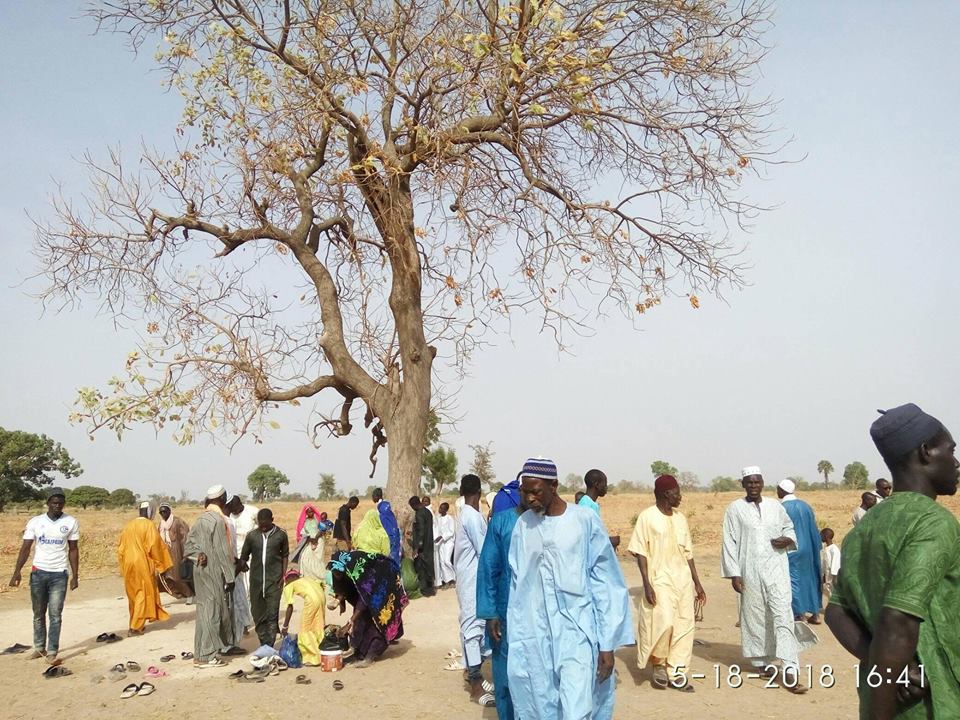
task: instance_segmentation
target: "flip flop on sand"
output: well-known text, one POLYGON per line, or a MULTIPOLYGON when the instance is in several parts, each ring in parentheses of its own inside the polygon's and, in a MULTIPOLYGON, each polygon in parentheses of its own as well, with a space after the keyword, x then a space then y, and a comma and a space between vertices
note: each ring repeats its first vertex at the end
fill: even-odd
POLYGON ((170 654, 172 655, 166 655, 161 657, 160 660, 162 662, 169 662, 175 659, 175 655, 170 654))
POLYGON ((334 690, 342 690, 344 686, 343 682, 338 679, 333 681, 332 685, 334 690))
POLYGON ((141 666, 136 662, 129 659, 126 663, 126 668, 128 671, 136 673, 141 671, 141 666))
POLYGON ((206 662, 194 662, 194 668, 198 669, 217 668, 226 666, 225 662, 218 658, 215 658, 211 660, 206 662))
POLYGON ((463 670, 466 668, 454 659, 453 661, 444 666, 444 670, 451 671, 458 671, 463 670))
POLYGON ((255 675, 243 675, 241 672, 241 676, 235 679, 239 683, 261 683, 265 681, 265 679, 263 676, 255 675))
POLYGON ((484 691, 489 693, 493 693, 495 689, 494 684, 488 681, 483 680, 481 684, 484 691))
POLYGON ((308 685, 312 683, 311 679, 310 679, 305 675, 301 674, 296 677, 295 683, 302 685, 308 685))
POLYGON ((169 674, 165 671, 155 666, 150 666, 146 672, 144 677, 151 679, 156 679, 166 677, 168 677, 169 674))
POLYGON ((143 682, 140 686, 137 692, 137 696, 146 696, 151 694, 155 691, 155 687, 149 682, 143 682))
POLYGON ((184 660, 188 660, 193 659, 194 656, 192 652, 184 651, 185 652, 181 652, 181 658, 184 660))
POLYGON ((122 691, 120 695, 121 699, 128 699, 133 697, 137 695, 139 688, 138 684, 128 684, 122 691))
POLYGON ((43 673, 44 678, 51 678, 67 676, 74 674, 69 669, 62 665, 51 665, 43 673))
POLYGON ((653 687, 660 690, 668 688, 669 683, 669 678, 665 666, 661 665, 655 665, 653 668, 652 681, 653 687))
POLYGON ((117 664, 111 668, 108 672, 108 676, 111 681, 115 682, 126 678, 126 670, 124 664, 117 664))
POLYGON ((230 674, 226 677, 233 679, 237 679, 244 676, 244 671, 242 670, 238 670, 230 674))
POLYGON ((15 644, 3 650, 0 654, 4 655, 19 654, 24 652, 30 649, 30 646, 23 645, 16 642, 15 644))
POLYGON ((462 653, 456 649, 452 649, 445 654, 445 659, 454 659, 462 657, 462 653))
POLYGON ((105 642, 107 639, 109 635, 108 633, 102 633, 96 637, 96 642, 105 642))
POLYGON ((480 696, 476 700, 477 704, 483 707, 494 707, 496 703, 493 694, 486 692, 480 696))

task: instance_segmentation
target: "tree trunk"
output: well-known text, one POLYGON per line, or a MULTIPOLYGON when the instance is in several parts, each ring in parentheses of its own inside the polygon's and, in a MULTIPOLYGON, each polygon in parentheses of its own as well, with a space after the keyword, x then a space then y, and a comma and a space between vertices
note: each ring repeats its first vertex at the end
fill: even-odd
POLYGON ((392 505, 400 523, 410 513, 409 498, 420 493, 423 447, 427 429, 430 398, 429 369, 426 385, 405 382, 402 392, 403 397, 389 421, 384 423, 387 437, 388 475, 385 491, 386 498, 392 505))

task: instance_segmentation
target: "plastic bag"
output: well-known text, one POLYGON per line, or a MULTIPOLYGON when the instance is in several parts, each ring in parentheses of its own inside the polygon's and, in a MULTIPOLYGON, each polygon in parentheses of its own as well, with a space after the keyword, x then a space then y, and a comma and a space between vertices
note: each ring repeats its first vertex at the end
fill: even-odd
POLYGON ((346 651, 349 649, 349 638, 345 635, 341 637, 337 634, 342 626, 331 624, 324 627, 324 637, 320 644, 320 648, 321 652, 326 651, 333 651, 337 650, 346 651))
POLYGON ((296 635, 288 634, 282 640, 279 652, 280 658, 286 663, 289 668, 298 668, 302 667, 302 657, 298 645, 296 635))

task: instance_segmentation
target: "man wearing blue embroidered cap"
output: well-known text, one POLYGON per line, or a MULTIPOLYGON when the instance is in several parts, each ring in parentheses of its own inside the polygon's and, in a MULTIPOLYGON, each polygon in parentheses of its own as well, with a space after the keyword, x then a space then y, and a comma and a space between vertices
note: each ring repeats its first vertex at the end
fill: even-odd
POLYGON ((629 596, 619 563, 598 515, 590 510, 567 503, 557 494, 558 481, 555 463, 543 459, 537 468, 525 467, 521 474, 521 494, 529 509, 520 516, 512 535, 509 551, 509 565, 512 581, 507 613, 509 632, 508 685, 516 716, 528 720, 594 719, 607 720, 613 716, 616 679, 613 675, 615 649, 635 643, 629 596))
POLYGON ((960 600, 960 522, 935 500, 938 496, 957 494, 959 463, 955 455, 956 443, 941 422, 910 403, 882 413, 870 428, 871 437, 893 476, 893 494, 869 511, 843 542, 843 564, 825 617, 828 625, 842 645, 859 659, 860 717, 876 720, 960 717, 960 627, 955 619, 960 600))

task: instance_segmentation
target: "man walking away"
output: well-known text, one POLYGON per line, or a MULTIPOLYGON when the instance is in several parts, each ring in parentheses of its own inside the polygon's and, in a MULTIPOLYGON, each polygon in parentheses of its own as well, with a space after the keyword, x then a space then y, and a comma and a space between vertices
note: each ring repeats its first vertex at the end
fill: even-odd
POLYGON ((350 551, 352 548, 352 532, 351 513, 359 504, 359 499, 355 496, 348 498, 348 502, 340 506, 335 523, 333 532, 335 541, 335 549, 339 551, 350 551))
POLYGON ((69 564, 69 586, 71 590, 77 590, 79 571, 79 523, 75 518, 64 513, 65 495, 61 487, 51 487, 46 491, 47 513, 32 517, 26 525, 20 550, 10 582, 11 587, 20 586, 21 571, 29 556, 32 547, 36 545, 30 577, 30 589, 33 614, 33 651, 30 658, 46 657, 49 665, 60 665, 58 657, 62 614, 67 589, 69 564), (49 627, 46 621, 49 614, 49 627))
POLYGON ((812 624, 820 624, 820 614, 822 599, 820 553, 822 542, 813 508, 795 495, 795 484, 792 480, 784 479, 778 485, 777 494, 793 525, 797 541, 797 549, 788 555, 791 583, 792 609, 795 620, 805 620, 809 614, 808 622, 812 624))
POLYGON ((258 530, 247 534, 241 554, 241 569, 248 569, 250 574, 250 598, 252 614, 260 644, 273 647, 279 633, 279 608, 289 556, 289 542, 286 532, 274 524, 272 510, 265 508, 258 512, 258 530))
POLYGON ((169 552, 153 522, 154 506, 149 502, 144 502, 140 504, 138 517, 127 523, 121 533, 117 550, 118 563, 128 600, 129 622, 128 636, 141 635, 144 631, 146 622, 163 621, 169 619, 169 615, 161 605, 157 576, 166 572, 174 565, 169 552))
POLYGON ((411 543, 414 565, 418 577, 421 594, 425 596, 436 595, 434 571, 434 543, 433 516, 431 512, 421 504, 419 496, 412 496, 409 501, 409 505, 414 512, 414 516, 411 531, 411 543))
POLYGON ((480 512, 481 482, 478 476, 467 474, 461 479, 460 496, 464 498, 464 506, 461 511, 455 539, 454 563, 456 570, 456 589, 459 605, 460 636, 463 649, 471 700, 483 706, 495 705, 494 697, 484 685, 481 670, 484 655, 488 654, 484 641, 485 621, 477 617, 477 598, 478 564, 486 532, 486 522, 480 512))

